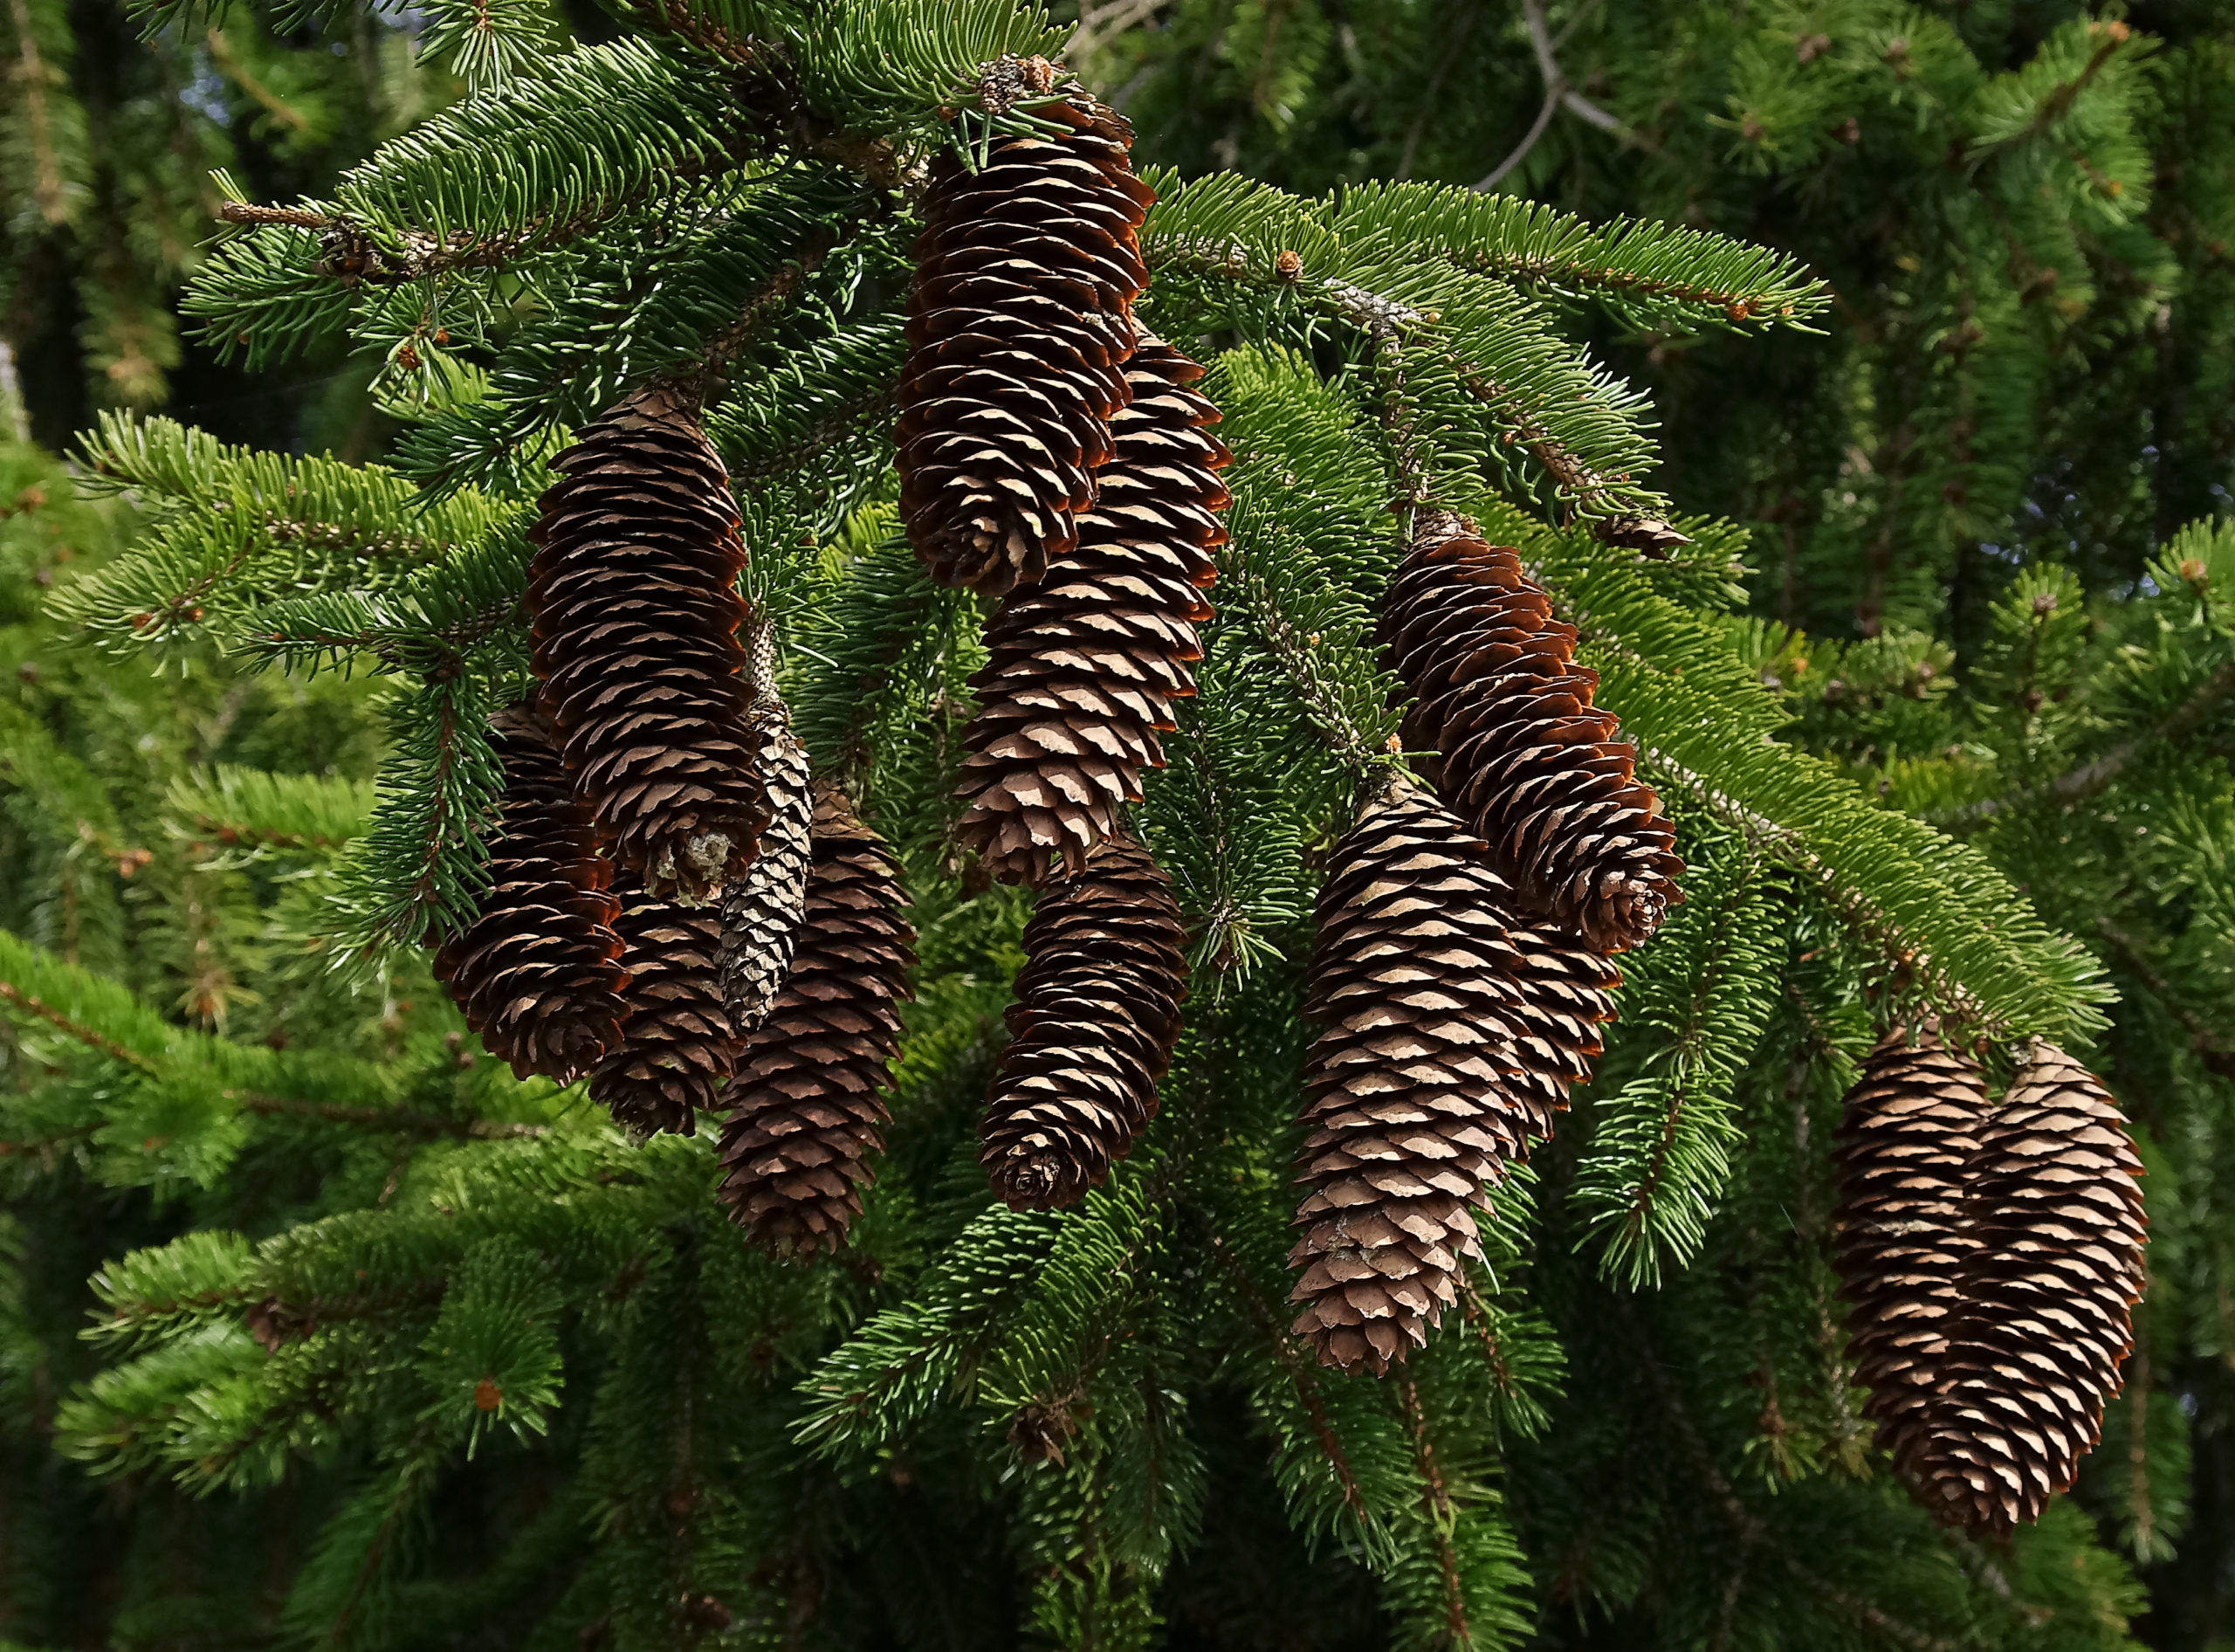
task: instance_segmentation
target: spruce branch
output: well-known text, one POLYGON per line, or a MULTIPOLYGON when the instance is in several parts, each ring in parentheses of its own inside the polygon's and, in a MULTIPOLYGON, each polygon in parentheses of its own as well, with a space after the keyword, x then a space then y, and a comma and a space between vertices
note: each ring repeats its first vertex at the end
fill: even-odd
POLYGON ((1984 823, 2000 814, 2039 804, 2068 805, 2106 790, 2137 756, 2156 745, 2177 743, 2199 729, 2235 691, 2235 658, 2223 663, 2187 694, 2179 705, 2149 727, 2117 742, 2100 756, 2068 770, 2040 788, 1998 798, 1986 798, 1929 815, 1933 823, 1948 829, 1959 829, 1984 823))
MULTIPOLYGON (((444 1118, 399 1107, 368 1107, 228 1091, 223 1093, 245 1112, 269 1117, 313 1118, 326 1122, 361 1125, 379 1132, 392 1132, 428 1138, 452 1137, 481 1140, 529 1139, 549 1134, 549 1126, 535 1124, 483 1119, 444 1118)), ((5 994, 5 985, 0 982, 0 994, 5 994)))

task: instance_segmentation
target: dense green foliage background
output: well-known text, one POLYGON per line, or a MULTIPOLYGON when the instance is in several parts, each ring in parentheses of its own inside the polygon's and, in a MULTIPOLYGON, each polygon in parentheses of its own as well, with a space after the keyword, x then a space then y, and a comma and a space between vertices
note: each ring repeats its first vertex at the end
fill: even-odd
MULTIPOLYGON (((397 348, 336 334, 260 361, 182 316, 222 167, 246 199, 330 196, 346 168, 449 104, 478 70, 438 37, 474 9, 179 13, 143 40, 109 0, 0 0, 0 330, 16 385, 0 410, 0 1643, 37 1648, 1460 1644, 1423 1555, 1400 1531, 1385 1556, 1298 1463, 1255 1364, 1248 1279, 1209 1289, 1192 1273, 1204 1230, 1279 1238, 1230 1190, 1225 1205, 1119 1178, 1093 1221, 1137 1242, 1108 1253, 991 1221, 969 1156, 1023 907, 959 876, 939 835, 941 761, 901 734, 952 734, 968 664, 966 607, 909 586, 871 484, 802 517, 865 574, 800 558, 772 599, 838 612, 856 643, 897 614, 919 629, 913 686, 849 706, 808 661, 799 698, 820 754, 891 733, 896 754, 863 767, 874 805, 906 851, 925 951, 890 1163, 855 1249, 812 1275, 746 1260, 705 1199, 702 1147, 638 1151, 478 1054, 421 962, 395 947, 338 967, 354 932, 334 915, 394 741, 393 678, 256 670, 182 628, 165 653, 97 650, 82 623, 134 533, 211 508, 118 424, 105 446, 79 436, 104 411, 167 412, 230 444, 375 459, 416 417, 397 348), (863 1439, 815 1421, 864 1324, 904 1344, 950 1311, 1017 1326, 939 1356, 979 1376, 972 1408, 863 1439), (478 1304, 550 1303, 563 1328, 508 1358, 519 1408, 491 1419, 431 1400, 478 1304), (164 1282, 226 1267, 229 1246, 299 1237, 308 1300, 356 1304, 300 1333, 301 1304, 204 1318, 164 1282), (1163 1442, 1175 1508, 1125 1515, 1098 1464, 1135 1435, 1163 1442), (320 1272, 354 1244, 401 1281, 438 1265, 453 1283, 441 1320, 320 1272), (1086 1443, 1062 1473, 1015 1454, 1016 1418, 1053 1397, 1086 1443), (1145 1422, 1064 1363, 1073 1343, 1123 1341, 1145 1422), (1119 1338, 1063 1319, 1065 1279, 1124 1277, 1119 1338), (534 1221, 554 1187, 588 1199, 554 1276, 534 1221), (242 1372, 299 1358, 298 1412, 258 1412, 242 1372), (1061 1263, 996 1319, 1003 1246, 1061 1263), (203 1234, 210 1254, 120 1268, 125 1253, 203 1234), (60 455, 132 483, 82 498, 60 455)), ((1913 988, 1744 833, 1688 821, 1695 899, 1633 965, 1619 1043, 1498 1242, 1508 1291, 1446 1336, 1496 1356, 1422 1363, 1421 1401, 1336 1384, 1325 1401, 1408 1474, 1406 1418, 1454 1423, 1458 1500, 1503 1522, 1461 1556, 1475 1644, 2108 1648, 2235 1646, 2235 5, 1946 0, 1133 0, 1087 3, 1069 59, 1137 123, 1138 155, 1191 178, 1226 168, 1308 195, 1378 179, 1478 182, 1598 221, 1618 214, 1759 243, 1807 266, 1831 302, 1806 327, 1714 300, 1503 270, 1651 404, 1660 466, 1648 476, 1694 533, 1659 589, 1708 614, 1786 718, 1784 739, 1824 756, 1883 807, 1966 838, 2076 942, 2069 994, 2108 981, 2088 1055, 2138 1119, 2151 1174, 2152 1285, 2123 1397, 2080 1489, 2007 1554, 1938 1536, 1874 1465, 1846 1387, 1826 1255, 1828 1125, 1875 1015, 1913 988), (1650 1210, 1626 1167, 1679 1129, 1679 1186, 1650 1210), (1688 1112, 1661 1104, 1673 1070, 1709 1098, 1688 1112)), ((1288 927, 1258 935, 1255 973, 1199 975, 1200 1023, 1173 1088, 1155 1161, 1214 1160, 1222 1143, 1279 1140, 1296 1057, 1297 887, 1244 890, 1288 927)), ((1247 322, 1174 296, 1200 322, 1238 448, 1324 456, 1366 437, 1247 322)), ((602 43, 633 30, 587 5, 492 7, 501 38, 602 43)), ((1578 575, 1590 546, 1485 492, 1484 526, 1578 575)), ((536 340, 532 304, 482 317, 493 349, 536 340)), ((896 243, 869 246, 849 290, 889 291, 896 243)), ((237 499, 244 460, 178 448, 237 499)))

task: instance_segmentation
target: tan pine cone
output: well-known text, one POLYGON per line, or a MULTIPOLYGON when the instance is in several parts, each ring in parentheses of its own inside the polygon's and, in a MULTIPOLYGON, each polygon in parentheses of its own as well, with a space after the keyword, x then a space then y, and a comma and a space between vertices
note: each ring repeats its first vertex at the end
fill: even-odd
POLYGON ((1989 1111, 1984 1077, 1976 1063, 1943 1045, 1934 1023, 1927 1022, 1911 1043, 1910 1029, 1896 1025, 1881 1040, 1845 1099, 1838 1153, 1839 1208, 1835 1222, 1835 1263, 1850 1310, 1846 1322, 1856 1379, 1871 1391, 1862 1414, 1877 1423, 1877 1439, 1906 1478, 1915 1474, 1919 1456, 1929 1448, 1949 1334, 1962 1310, 1962 1274, 1980 1242, 1965 1223, 1965 1183, 1989 1111))
POLYGON ((1081 93, 1034 108, 1034 114, 1066 128, 1062 134, 995 136, 985 165, 973 171, 951 152, 934 160, 908 314, 909 354, 897 395, 901 513, 911 545, 937 580, 1000 596, 1017 583, 1029 584, 1076 543, 1075 517, 1095 499, 1094 473, 1111 451, 1107 422, 1128 399, 1123 368, 1135 345, 1130 306, 1148 279, 1135 234, 1154 195, 1131 172, 1127 123, 1081 93))
POLYGON ((1069 1206, 1105 1179, 1113 1161, 1124 1158, 1158 1110, 1157 1084, 1167 1070, 1179 1035, 1186 973, 1183 925, 1169 878, 1138 843, 1112 836, 1089 852, 1083 870, 1051 878, 1021 939, 1026 958, 1007 1017, 1011 1036, 989 1094, 980 1157, 995 1192, 1015 1208, 1069 1206))
POLYGON ((513 707, 491 719, 491 735, 505 774, 495 832, 488 843, 491 885, 478 900, 477 919, 438 949, 432 967, 487 1049, 524 1078, 534 1073, 570 1084, 620 1041, 626 1007, 621 940, 614 926, 620 902, 609 891, 612 865, 596 854, 595 832, 587 811, 576 804, 548 722, 528 707, 513 707))
POLYGON ((968 802, 956 833, 1002 881, 1039 883, 1057 858, 1078 871, 1090 847, 1120 829, 1122 806, 1142 798, 1142 772, 1165 763, 1159 733, 1173 727, 1173 701, 1195 693, 1192 664, 1202 657, 1195 625, 1213 612, 1200 593, 1216 578, 1210 554, 1228 536, 1216 515, 1231 499, 1216 474, 1232 457, 1204 428, 1220 416, 1208 401, 1186 388, 1203 375, 1200 366, 1145 332, 1127 370, 1133 399, 1111 420, 1115 454, 1099 474, 1099 502, 1077 518, 1078 544, 1034 585, 1010 591, 987 627, 989 661, 972 679, 981 706, 963 736, 969 749, 957 791, 968 802))
POLYGON ((897 1002, 912 995, 907 982, 914 941, 897 864, 881 838, 860 822, 843 793, 827 782, 816 787, 810 872, 797 953, 769 1017, 744 1043, 718 1154, 725 1169, 719 1195, 759 1244, 781 1256, 838 1249, 860 1208, 860 1189, 873 1179, 869 1161, 883 1149, 884 1098, 903 1031, 897 1002))
POLYGON ((560 727, 576 794, 590 809, 616 860, 640 872, 651 893, 705 898, 748 864, 768 813, 746 729, 747 699, 738 630, 746 613, 734 584, 746 559, 725 471, 681 394, 656 386, 630 395, 595 422, 554 464, 564 478, 542 496, 527 593, 543 705, 560 727))
POLYGON ((742 878, 730 879, 722 897, 721 986, 732 1030, 742 1038, 764 1022, 792 966, 808 880, 811 820, 816 807, 806 752, 791 732, 788 711, 772 693, 753 709, 756 767, 764 779, 772 815, 760 836, 759 853, 742 878))
POLYGON ((2048 1499, 2072 1485, 2080 1459, 2099 1440, 2105 1406, 2122 1387, 2119 1367, 2133 1346, 2131 1309, 2144 1286, 2147 1225, 2138 1180, 2143 1170, 2118 1105, 2097 1079, 2046 1039, 2034 1038, 2005 1099, 1984 1125, 1967 1178, 1967 1226, 1976 1243, 1962 1271, 1963 1314, 1950 1332, 1929 1448, 1918 1464, 1922 1495, 1941 1520, 1977 1534, 1999 1535, 2039 1518, 2048 1499))
POLYGON ((630 974, 627 997, 630 1011, 622 1043, 592 1068, 588 1096, 608 1108, 616 1122, 638 1139, 661 1132, 694 1135, 697 1112, 716 1107, 722 1085, 735 1070, 739 1047, 730 1027, 719 979, 720 913, 711 906, 685 907, 650 896, 636 874, 623 868, 615 878, 622 907, 616 926, 625 945, 622 960, 630 974))
POLYGON ((1319 1028, 1306 1059, 1303 1147, 1296 1179, 1309 1188, 1295 1221, 1304 1231, 1289 1261, 1302 1274, 1290 1299, 1303 1305, 1293 1326, 1329 1366, 1383 1373, 1425 1338, 1454 1299, 1463 1259, 1482 1254, 1472 1210, 1548 1131, 1571 1082, 1587 1076, 1616 976, 1604 959, 1522 926, 1509 913, 1511 891, 1490 867, 1486 846, 1434 798, 1399 778, 1365 808, 1331 856, 1321 892, 1303 1013, 1319 1028))
POLYGON ((1655 794, 1634 777, 1635 753, 1612 713, 1593 706, 1597 674, 1574 663, 1575 630, 1552 617, 1548 596, 1526 576, 1512 547, 1489 546, 1457 517, 1427 516, 1383 602, 1380 634, 1386 661, 1416 697, 1402 724, 1406 746, 1439 754, 1430 768, 1441 795, 1489 843, 1496 865, 1528 906, 1579 933, 1597 950, 1613 953, 1643 944, 1681 895, 1674 881, 1683 869, 1655 794))

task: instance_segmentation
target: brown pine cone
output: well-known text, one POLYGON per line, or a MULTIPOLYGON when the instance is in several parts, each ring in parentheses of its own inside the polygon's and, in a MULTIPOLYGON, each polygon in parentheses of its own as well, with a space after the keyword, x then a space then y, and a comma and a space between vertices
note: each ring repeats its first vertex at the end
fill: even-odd
POLYGON ((732 1032, 721 996, 718 961, 721 934, 720 913, 714 907, 684 907, 650 897, 636 874, 623 868, 615 878, 622 908, 616 926, 625 945, 622 960, 631 974, 627 996, 630 1012, 622 1043, 593 1067, 588 1088, 590 1098, 609 1108, 616 1122, 639 1139, 662 1132, 694 1135, 696 1112, 715 1108, 721 1086, 735 1070, 739 1047, 732 1032))
POLYGON ((1879 1043, 1843 1104, 1834 1262, 1848 1303, 1849 1353, 1858 1380, 1871 1391, 1863 1415, 1876 1422, 1878 1441, 1907 1479, 1930 1443, 1936 1400, 1951 1327, 1961 1312, 1961 1274, 1980 1242, 1965 1223, 1965 1181, 1989 1111, 1984 1077, 1976 1062, 1943 1046, 1935 1023, 1926 1022, 1911 1045, 1909 1029, 1897 1025, 1879 1043))
POLYGON ((732 1029, 741 1038, 764 1022, 791 967, 808 880, 810 823, 815 807, 807 754, 791 731, 788 711, 772 692, 753 711, 757 767, 764 779, 773 814, 761 836, 758 855, 742 878, 730 879, 722 898, 721 985, 732 1029))
POLYGON ((1417 698, 1403 720, 1406 745, 1440 754, 1432 767, 1439 794, 1490 843, 1495 864, 1529 906, 1578 932, 1598 951, 1619 952, 1649 940, 1669 905, 1682 898, 1674 881, 1683 869, 1654 792, 1634 778, 1635 753, 1612 713, 1592 706, 1597 674, 1574 664, 1575 630, 1552 618, 1547 595, 1526 576, 1512 547, 1489 546, 1457 517, 1427 515, 1383 602, 1380 634, 1386 662, 1417 698))
POLYGON ((1167 1069, 1179 1036, 1186 974, 1183 925, 1169 878, 1138 843, 1113 836, 1090 851, 1082 871, 1060 875, 1048 883, 1021 938, 1027 957, 1007 1019, 1012 1037, 990 1091, 980 1157, 994 1190, 1014 1208, 1066 1207, 1106 1178, 1112 1162, 1124 1157, 1158 1109, 1157 1084, 1167 1069))
POLYGON ((1604 960, 1518 926, 1507 911, 1511 891, 1490 867, 1485 845, 1435 800, 1400 778, 1365 808, 1331 855, 1320 897, 1304 1013, 1319 1028, 1306 1060, 1305 1140, 1296 1179, 1309 1187, 1295 1222, 1304 1231, 1289 1261, 1302 1274, 1290 1299, 1304 1305, 1293 1327, 1330 1366, 1383 1373, 1425 1337, 1454 1298, 1463 1258, 1482 1255, 1472 1210, 1551 1128, 1551 1114, 1598 1050, 1597 1024, 1611 1017, 1612 969, 1604 960))
POLYGON ((554 464, 564 478, 542 496, 527 593, 543 705, 559 726, 576 795, 589 807, 616 860, 641 872, 651 893, 705 898, 748 864, 767 813, 746 726, 747 698, 737 630, 746 612, 734 586, 746 558, 725 471, 682 395, 657 386, 631 394, 593 424, 554 464))
POLYGON ((1967 1177, 1966 1225, 1976 1243, 1962 1268, 1962 1315, 1950 1332, 1929 1447, 1919 1465, 1924 1498, 1943 1522, 1979 1534, 2005 1535, 2017 1522, 2037 1520, 2049 1498, 2072 1485, 2080 1459, 2099 1440, 2105 1406, 2122 1387, 2119 1367, 2133 1346, 2131 1307, 2144 1286, 2147 1226, 2138 1180, 2143 1170, 2118 1105, 2095 1077, 2046 1040, 2035 1038, 2004 1101, 1984 1125, 1967 1177))
POLYGON ((1148 279, 1135 234, 1154 195, 1133 175, 1128 157, 1131 132, 1122 118, 1077 92, 1032 112, 1066 128, 1060 135, 1001 135, 992 141, 987 164, 973 172, 951 151, 934 160, 906 325, 909 354, 897 395, 901 512, 911 545, 937 580, 997 595, 1038 579, 1050 559, 1069 553, 1076 540, 1075 516, 1095 499, 1093 473, 1111 454, 1107 422, 1128 399, 1123 368, 1135 345, 1130 306, 1148 279))
POLYGON ((505 774, 496 830, 488 843, 491 886, 479 898, 477 919, 438 949, 432 967, 487 1049, 523 1079, 533 1073, 570 1084, 621 1041, 627 976, 621 965, 622 942, 614 927, 620 901, 609 892, 611 864, 598 856, 589 815, 575 802, 547 720, 526 706, 500 712, 491 721, 491 735, 505 774))
POLYGON ((858 820, 843 793, 825 781, 816 787, 809 879, 797 954, 770 1016, 745 1043, 719 1150, 724 1173, 719 1195, 758 1242, 780 1256, 837 1249, 860 1209, 860 1189, 873 1180, 869 1160, 883 1149, 884 1099, 903 1030, 897 1003, 912 995, 907 983, 913 940, 897 864, 880 837, 858 820))
POLYGON ((1589 1083, 1605 1046, 1601 1028, 1617 1018, 1613 993, 1621 986, 1621 974, 1608 958, 1556 927, 1530 924, 1517 915, 1509 888, 1503 904, 1510 940, 1522 954, 1523 966, 1516 979, 1517 1001, 1507 1015, 1517 1057, 1518 1071, 1508 1078, 1508 1093, 1525 1111, 1527 1136, 1533 1142, 1552 1135, 1556 1114, 1567 1111, 1571 1088, 1589 1083))
POLYGON ((1077 545, 1035 584, 1011 590, 987 627, 989 661, 972 679, 981 706, 963 736, 969 749, 957 791, 968 802, 956 833, 1002 881, 1039 883, 1058 856, 1076 872, 1090 847, 1121 829, 1121 807, 1142 798, 1142 771, 1164 763, 1159 732, 1173 727, 1173 700, 1195 693, 1192 663, 1202 657, 1195 626, 1213 611, 1200 592, 1216 577, 1210 553, 1228 537, 1216 515, 1231 499, 1216 475, 1232 456, 1202 429, 1220 416, 1208 401, 1186 388, 1203 375, 1200 366, 1145 332, 1126 370, 1133 397, 1110 422, 1115 455, 1099 473, 1099 502, 1076 518, 1077 545))

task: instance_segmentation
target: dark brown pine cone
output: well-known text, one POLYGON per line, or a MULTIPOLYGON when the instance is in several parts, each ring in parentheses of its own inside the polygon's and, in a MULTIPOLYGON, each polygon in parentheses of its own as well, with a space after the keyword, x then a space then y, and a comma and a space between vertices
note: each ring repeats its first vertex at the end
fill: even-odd
POLYGON ((681 394, 657 387, 635 392, 591 425, 554 464, 564 478, 542 496, 527 594, 543 706, 559 725, 576 794, 591 809, 617 861, 641 872, 652 893, 705 898, 748 864, 767 812, 746 726, 747 695, 737 631, 746 612, 734 584, 746 559, 725 471, 681 394))
POLYGON ((1309 1187, 1295 1222, 1304 1232, 1289 1261, 1302 1274, 1290 1299, 1304 1305, 1293 1327, 1330 1366, 1383 1373, 1425 1337, 1454 1298, 1463 1258, 1482 1254, 1472 1209, 1550 1128, 1551 1112, 1596 1051, 1598 1023, 1611 1017, 1609 966, 1518 927, 1505 908, 1511 891, 1490 868, 1485 846, 1435 800, 1399 779, 1365 809, 1333 852, 1321 891, 1304 1013, 1319 1029, 1306 1060, 1305 1141, 1296 1179, 1309 1187), (1541 966, 1550 985, 1533 987, 1529 972, 1541 966))
POLYGON ((1076 92, 1032 112, 1066 128, 1061 135, 998 135, 985 166, 973 172, 951 151, 934 160, 906 325, 909 354, 897 395, 901 513, 912 546, 937 580, 998 595, 1038 579, 1050 559, 1068 553, 1076 540, 1075 516, 1095 499, 1094 473, 1111 453, 1107 422, 1127 401, 1123 368, 1135 345, 1130 306, 1148 279, 1135 235, 1153 195, 1133 174, 1128 157, 1131 132, 1122 118, 1076 92))
POLYGON ((1380 635, 1386 662, 1417 698, 1403 720, 1406 745, 1438 753, 1433 767, 1439 794, 1489 843, 1496 867, 1528 905, 1578 931, 1598 951, 1619 952, 1649 940, 1669 905, 1682 898, 1674 881, 1683 869, 1655 794, 1634 778, 1635 753, 1612 713, 1592 706, 1597 674, 1574 664, 1575 630, 1553 619, 1546 594, 1525 576, 1513 548, 1487 545, 1456 517, 1427 516, 1383 603, 1380 635))
POLYGON ((1121 807, 1142 797, 1142 771, 1164 763, 1159 732, 1173 727, 1173 700, 1195 692, 1192 663, 1202 657, 1195 625, 1212 613, 1200 592, 1216 577, 1209 553, 1227 539, 1216 514, 1231 498, 1217 477, 1231 456, 1203 427, 1217 421, 1216 409, 1189 389, 1203 369, 1165 342, 1145 333, 1127 370, 1133 399, 1111 420, 1115 455, 1099 473, 1099 502, 1076 518, 1077 545, 1035 584, 1011 590, 987 627, 989 662, 972 679, 981 706, 964 733, 969 750, 957 792, 968 802, 956 834, 1003 881, 1038 883, 1058 857, 1076 871, 1090 847, 1121 829, 1121 807))
POLYGON ((907 983, 913 939, 897 865, 881 838, 859 821, 843 793, 826 782, 816 787, 811 871, 797 954, 769 1018, 746 1040, 729 1094, 732 1105, 719 1147, 724 1174, 719 1194, 758 1242, 780 1256, 837 1249, 860 1209, 860 1189, 873 1179, 869 1161, 883 1148, 884 1098, 903 1029, 897 1003, 911 995, 907 983))
POLYGON ((753 708, 753 723, 756 736, 756 766, 764 779, 772 814, 760 838, 759 854, 742 878, 730 879, 722 897, 721 985, 732 1029, 742 1037, 764 1022, 792 964, 808 877, 810 823, 815 807, 807 754, 791 731, 788 711, 772 693, 753 708))
POLYGON ((1878 1044, 1845 1100, 1840 1135, 1835 1263, 1848 1304, 1849 1353, 1859 1380, 1871 1391, 1863 1415, 1876 1422, 1878 1441, 1907 1479, 1930 1443, 1934 1408, 1950 1329, 1961 1311, 1961 1275, 1979 1242, 1965 1225, 1965 1179, 1989 1111, 1984 1077, 1976 1062, 1943 1046, 1934 1023, 1927 1022, 1911 1044, 1909 1029, 1897 1025, 1878 1044))
POLYGON ((487 1049, 524 1078, 534 1073, 570 1084, 621 1041, 627 976, 620 962, 623 946, 614 926, 620 903, 609 891, 612 865, 598 856, 589 815, 575 802, 547 720, 527 707, 514 707, 492 717, 490 733, 505 774, 495 832, 488 843, 491 886, 480 898, 476 920, 439 948, 432 967, 487 1049))
POLYGON ((615 878, 622 908, 616 926, 625 944, 622 960, 630 974, 627 996, 630 1012, 622 1044, 594 1066, 588 1086, 590 1098, 609 1108, 617 1124, 639 1139, 663 1132, 694 1135, 696 1112, 715 1108, 721 1086, 735 1069, 739 1047, 731 1030, 721 995, 718 964, 721 925, 717 908, 684 907, 650 897, 635 873, 623 869, 615 878))
POLYGON ((2035 1521, 2049 1498, 2072 1485, 2080 1459, 2099 1440, 2104 1408, 2122 1385, 2119 1367, 2133 1346, 2131 1307, 2144 1285, 2147 1225, 2137 1178, 2143 1173, 2118 1105, 2095 1077, 2046 1040, 2035 1038, 2004 1101, 1984 1124, 1967 1179, 1967 1226, 1976 1242, 1962 1269, 1963 1315, 1950 1332, 1929 1446, 1920 1464, 1923 1498, 1943 1521, 1980 1535, 2005 1535, 2016 1523, 2035 1521))
POLYGON ((1157 1112, 1157 1084, 1167 1069, 1179 1036, 1186 974, 1182 922, 1168 878, 1138 843, 1111 836, 1089 853, 1083 871, 1058 875, 1046 885, 1021 939, 1027 957, 1007 1019, 1012 1037, 990 1091, 980 1158, 995 1191, 1015 1208, 1066 1207, 1103 1180, 1157 1112))

